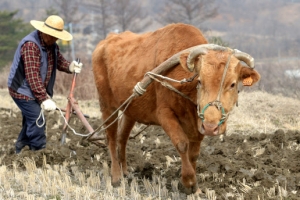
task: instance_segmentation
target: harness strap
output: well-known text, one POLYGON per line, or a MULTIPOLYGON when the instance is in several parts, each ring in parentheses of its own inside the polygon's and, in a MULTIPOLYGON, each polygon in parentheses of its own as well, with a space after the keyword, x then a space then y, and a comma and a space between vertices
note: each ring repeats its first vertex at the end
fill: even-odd
MULTIPOLYGON (((156 78, 153 75, 155 74, 148 74, 149 77, 154 80, 160 83, 165 87, 175 92, 185 98, 189 100, 194 103, 192 99, 183 93, 178 90, 170 84, 166 82, 161 81, 156 78)), ((174 82, 178 82, 183 83, 183 81, 179 81, 172 79, 171 80, 175 80, 174 81, 174 82)), ((171 79, 169 78, 166 80, 169 80, 171 79)), ((159 77, 161 77, 160 75, 159 77)), ((165 78, 167 78, 166 76, 165 78)), ((184 80, 186 80, 185 78, 184 80)))
POLYGON ((227 72, 231 58, 231 57, 233 53, 231 53, 228 58, 227 62, 224 69, 220 85, 220 87, 216 100, 213 101, 208 103, 208 104, 204 106, 201 112, 200 111, 200 107, 198 103, 197 107, 197 111, 199 118, 201 118, 202 121, 204 121, 204 113, 206 109, 210 106, 216 106, 218 110, 221 110, 222 116, 218 124, 219 127, 225 120, 227 116, 220 100, 220 97, 222 92, 223 86, 227 72))
POLYGON ((222 89, 224 82, 227 72, 227 68, 228 69, 232 54, 231 52, 230 56, 229 56, 225 67, 224 70, 222 77, 221 83, 220 84, 220 88, 216 101, 220 101, 220 97, 221 95, 222 89))

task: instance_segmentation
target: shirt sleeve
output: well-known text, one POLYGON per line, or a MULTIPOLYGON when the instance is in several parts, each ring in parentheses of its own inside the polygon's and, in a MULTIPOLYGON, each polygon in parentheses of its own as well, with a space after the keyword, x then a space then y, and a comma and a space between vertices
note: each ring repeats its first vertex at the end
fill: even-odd
POLYGON ((59 71, 63 71, 67 73, 70 73, 70 74, 73 72, 70 72, 69 67, 69 66, 71 62, 67 61, 60 52, 59 50, 59 46, 58 48, 57 57, 57 68, 59 71))
POLYGON ((32 42, 27 42, 22 46, 21 51, 21 55, 24 62, 24 65, 25 77, 36 100, 40 103, 47 99, 48 99, 46 89, 42 81, 42 79, 40 75, 41 61, 40 63, 41 56, 39 47, 34 43, 32 42))

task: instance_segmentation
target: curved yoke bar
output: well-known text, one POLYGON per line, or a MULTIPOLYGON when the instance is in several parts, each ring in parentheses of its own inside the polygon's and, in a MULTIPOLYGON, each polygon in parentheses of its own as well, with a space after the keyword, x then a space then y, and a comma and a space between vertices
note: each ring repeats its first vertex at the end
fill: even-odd
MULTIPOLYGON (((187 60, 187 65, 189 70, 193 72, 194 66, 194 59, 200 54, 206 54, 207 50, 224 51, 229 51, 238 59, 245 62, 248 66, 249 67, 253 69, 254 67, 254 58, 252 57, 248 54, 243 52, 236 49, 232 49, 214 44, 203 44, 201 45, 197 45, 181 51, 175 54, 162 63, 151 71, 153 73, 158 74, 162 74, 179 63, 180 61, 180 55, 184 53, 189 53, 187 60)), ((140 96, 141 95, 146 91, 146 89, 153 80, 150 77, 146 76, 134 87, 134 93, 140 96)))
MULTIPOLYGON (((206 54, 208 49, 209 50, 215 50, 222 51, 229 50, 233 51, 233 50, 228 48, 213 44, 205 44, 201 45, 198 45, 181 51, 175 54, 162 63, 151 71, 152 73, 159 74, 163 74, 171 68, 178 64, 180 61, 180 55, 184 53, 190 53, 189 57, 191 57, 187 59, 191 59, 195 53, 193 52, 197 52, 199 56, 199 54, 206 54)), ((134 92, 138 94, 138 95, 142 95, 144 93, 140 94, 141 90, 145 92, 147 87, 151 84, 153 80, 149 76, 145 76, 141 81, 141 82, 136 83, 138 84, 134 87, 134 92), (138 91, 137 93, 136 89, 137 87, 138 91)), ((188 61, 186 62, 190 62, 192 61, 188 61)))

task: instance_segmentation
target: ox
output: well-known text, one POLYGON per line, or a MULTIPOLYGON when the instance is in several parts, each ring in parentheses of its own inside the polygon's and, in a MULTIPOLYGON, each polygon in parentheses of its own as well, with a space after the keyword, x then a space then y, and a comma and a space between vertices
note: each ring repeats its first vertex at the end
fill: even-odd
POLYGON ((242 82, 246 85, 251 86, 261 78, 258 72, 253 69, 254 65, 253 57, 245 53, 216 45, 209 44, 199 29, 185 24, 171 24, 156 31, 142 34, 137 34, 127 31, 120 34, 111 34, 104 40, 100 41, 93 53, 92 60, 95 83, 98 91, 100 107, 104 123, 111 126, 106 127, 106 134, 111 160, 112 185, 118 184, 122 174, 128 175, 126 159, 126 146, 131 130, 136 122, 155 125, 160 125, 169 137, 181 157, 182 166, 181 171, 181 181, 186 193, 193 193, 198 189, 196 177, 196 164, 200 151, 200 143, 206 135, 213 136, 225 133, 228 115, 238 100, 238 83, 242 82), (121 106, 132 93, 138 82, 144 94, 133 99, 124 112, 119 123, 112 123, 117 116, 114 111, 121 106), (191 77, 197 77, 186 83, 170 82, 167 87, 158 82, 154 81, 145 74, 150 71, 161 74, 169 78, 179 80, 191 77))

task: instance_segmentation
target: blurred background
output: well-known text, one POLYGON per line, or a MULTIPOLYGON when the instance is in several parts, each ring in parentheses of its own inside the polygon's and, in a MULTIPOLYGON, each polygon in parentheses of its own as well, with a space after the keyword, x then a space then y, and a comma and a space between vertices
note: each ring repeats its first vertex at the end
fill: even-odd
MULTIPOLYGON (((84 65, 84 69, 77 79, 76 96, 81 99, 88 99, 97 98, 93 78, 91 62, 91 55, 98 42, 103 39, 111 32, 120 33, 127 30, 138 33, 153 31, 168 24, 181 22, 194 25, 201 30, 210 43, 214 43, 232 48, 236 48, 253 56, 256 62, 256 68, 262 76, 260 82, 253 88, 248 88, 244 90, 259 90, 270 93, 300 99, 300 0, 167 0, 87 0, 83 1, 75 0, 0 0, 0 88, 6 89, 6 84, 10 66, 14 53, 19 41, 30 32, 34 30, 29 21, 33 19, 43 21, 50 15, 55 14, 61 16, 65 22, 65 28, 75 36, 72 42, 58 41, 61 50, 68 60, 80 58, 84 65)), ((55 88, 56 94, 67 95, 72 79, 69 74, 59 73, 55 88)))

